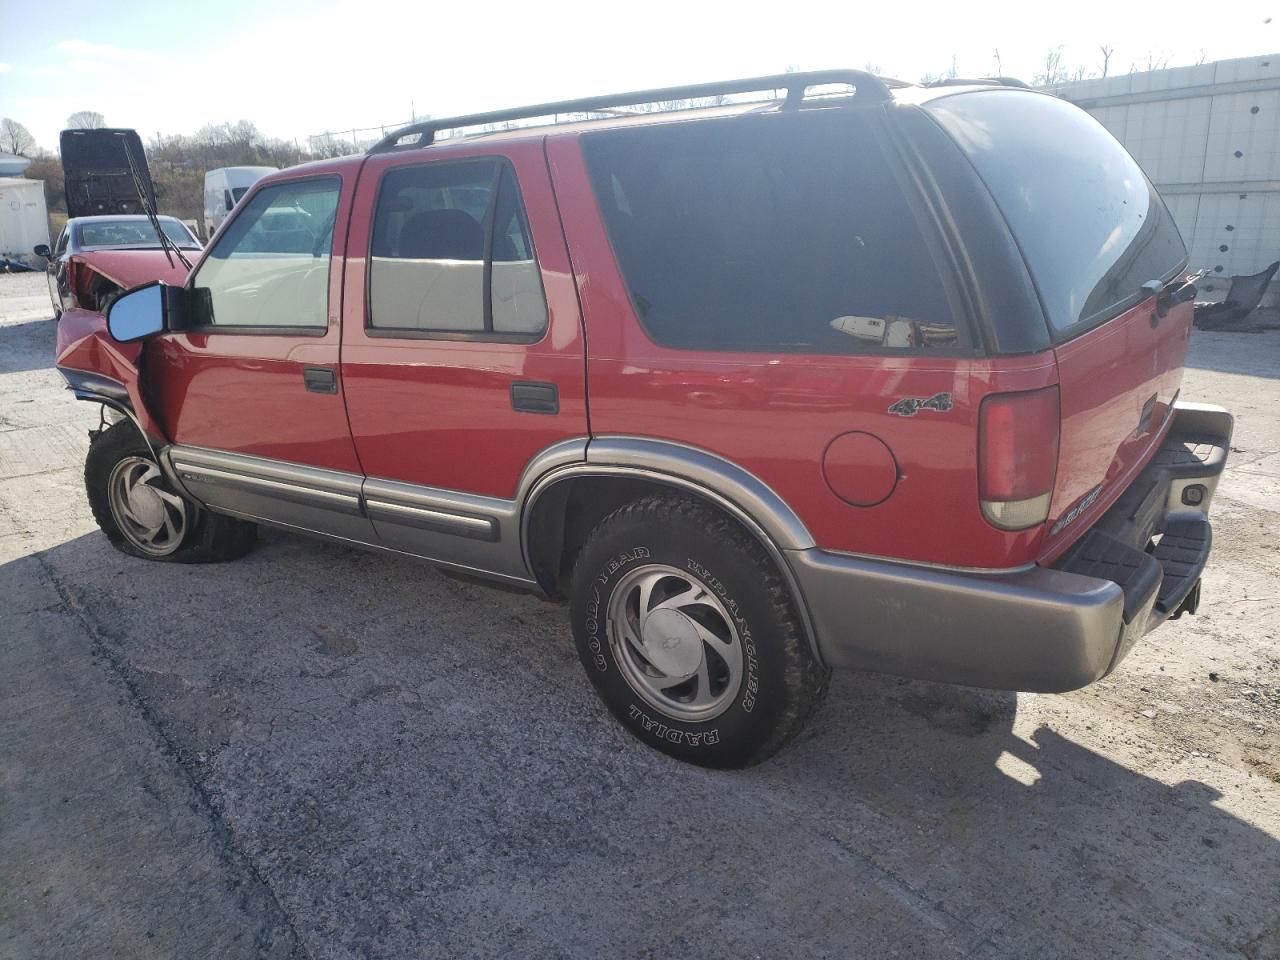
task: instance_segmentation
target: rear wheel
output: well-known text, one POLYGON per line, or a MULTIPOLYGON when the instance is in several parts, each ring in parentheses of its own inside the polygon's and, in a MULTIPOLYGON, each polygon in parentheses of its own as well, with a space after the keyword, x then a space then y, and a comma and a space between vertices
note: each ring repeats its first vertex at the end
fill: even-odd
POLYGON ((735 522, 707 505, 688 499, 653 497, 624 506, 600 523, 579 556, 571 580, 571 615, 579 654, 595 687, 617 718, 641 740, 675 757, 708 767, 743 767, 766 759, 799 731, 824 694, 829 673, 813 655, 784 581, 760 545, 735 522))
POLYGON ((93 516, 114 547, 134 557, 171 562, 214 562, 238 558, 251 548, 256 538, 256 525, 207 512, 184 497, 168 483, 134 422, 125 418, 100 433, 92 440, 85 467, 86 489, 93 516))

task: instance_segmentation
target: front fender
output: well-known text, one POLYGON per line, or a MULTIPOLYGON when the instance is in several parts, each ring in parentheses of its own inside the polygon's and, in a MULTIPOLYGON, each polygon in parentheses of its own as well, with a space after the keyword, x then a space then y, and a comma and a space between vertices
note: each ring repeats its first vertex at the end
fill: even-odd
POLYGON ((56 359, 56 366, 78 398, 104 403, 124 411, 132 418, 155 451, 170 441, 147 403, 141 387, 141 365, 142 347, 140 343, 123 344, 112 339, 105 329, 94 329, 61 350, 56 359))

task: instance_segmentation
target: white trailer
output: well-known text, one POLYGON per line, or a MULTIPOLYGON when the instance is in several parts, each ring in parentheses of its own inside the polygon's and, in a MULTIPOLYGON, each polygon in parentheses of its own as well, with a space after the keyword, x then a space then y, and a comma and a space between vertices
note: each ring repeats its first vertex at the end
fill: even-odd
POLYGON ((22 178, 0 178, 0 259, 17 260, 29 265, 39 265, 33 249, 37 244, 49 244, 50 240, 44 181, 22 178))
POLYGON ((278 169, 270 166, 239 166, 214 169, 206 172, 204 184, 204 240, 208 240, 240 199, 256 181, 278 169))

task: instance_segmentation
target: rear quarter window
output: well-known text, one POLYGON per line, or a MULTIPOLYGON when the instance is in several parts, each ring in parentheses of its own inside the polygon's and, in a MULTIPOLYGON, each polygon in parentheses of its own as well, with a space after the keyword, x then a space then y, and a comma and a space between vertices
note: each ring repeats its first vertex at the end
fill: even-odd
POLYGON ((1025 258, 1056 339, 1060 340, 1089 329, 1129 308, 1142 299, 1142 283, 1170 279, 1184 268, 1188 256, 1175 222, 1138 164, 1099 122, 1078 107, 1053 97, 1014 90, 993 90, 942 97, 926 107, 970 159, 1000 209, 1025 258))
POLYGON ((959 338, 953 306, 932 254, 873 125, 878 121, 863 111, 832 109, 823 111, 703 120, 584 135, 582 143, 596 197, 639 319, 654 341, 675 348, 729 351, 848 353, 957 350, 959 338))

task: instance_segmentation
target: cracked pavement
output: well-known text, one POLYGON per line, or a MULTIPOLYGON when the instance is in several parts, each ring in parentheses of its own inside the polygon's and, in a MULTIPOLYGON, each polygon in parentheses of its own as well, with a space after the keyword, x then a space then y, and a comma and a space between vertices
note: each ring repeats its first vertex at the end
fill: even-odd
POLYGON ((53 327, 42 275, 0 276, 0 955, 9 958, 793 957, 1280 957, 1280 333, 1195 335, 1183 397, 1225 404, 1237 413, 1236 447, 1215 503, 1215 547, 1200 615, 1168 624, 1142 642, 1111 678, 1067 696, 1001 694, 864 675, 836 675, 830 695, 798 742, 759 768, 724 774, 678 765, 630 739, 596 701, 575 657, 563 608, 536 598, 450 578, 428 567, 269 531, 245 560, 218 566, 157 565, 119 555, 95 529, 82 491, 81 464, 97 408, 73 400, 52 368, 53 327))

